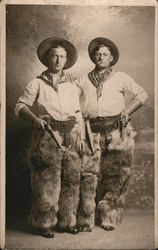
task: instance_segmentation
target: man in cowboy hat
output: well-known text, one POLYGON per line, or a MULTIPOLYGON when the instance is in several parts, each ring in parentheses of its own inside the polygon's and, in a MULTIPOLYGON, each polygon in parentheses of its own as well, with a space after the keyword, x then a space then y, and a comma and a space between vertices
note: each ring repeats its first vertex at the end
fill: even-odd
POLYGON ((54 236, 53 229, 57 223, 57 212, 58 214, 58 225, 60 230, 72 233, 77 233, 76 222, 76 217, 79 198, 79 191, 81 163, 80 154, 84 149, 84 124, 81 113, 77 88, 73 81, 73 75, 64 73, 63 69, 67 69, 73 66, 77 59, 77 52, 75 47, 68 41, 62 38, 50 37, 41 42, 38 48, 37 53, 40 60, 48 69, 38 76, 28 84, 24 93, 18 100, 15 109, 16 115, 33 123, 33 132, 32 143, 30 151, 31 175, 31 184, 33 196, 31 214, 30 213, 29 220, 33 226, 39 229, 39 233, 44 237, 53 238, 54 236), (36 115, 31 109, 34 104, 37 109, 36 115))
POLYGON ((143 88, 139 85, 128 75, 123 72, 116 71, 112 68, 117 62, 119 58, 119 51, 116 45, 110 39, 99 37, 92 40, 89 45, 88 50, 90 58, 96 67, 87 75, 81 77, 77 83, 80 93, 84 100, 83 107, 83 114, 85 118, 88 135, 88 144, 86 146, 82 161, 81 194, 81 201, 79 206, 78 219, 78 224, 81 231, 89 231, 94 227, 95 207, 95 199, 98 175, 101 178, 98 184, 97 209, 97 214, 102 228, 106 230, 113 230, 120 221, 124 208, 129 187, 129 183, 131 172, 132 157, 134 149, 134 138, 135 134, 128 123, 129 117, 132 113, 142 106, 147 97, 147 95, 143 88), (129 92, 133 95, 133 99, 125 106, 125 92, 129 92))

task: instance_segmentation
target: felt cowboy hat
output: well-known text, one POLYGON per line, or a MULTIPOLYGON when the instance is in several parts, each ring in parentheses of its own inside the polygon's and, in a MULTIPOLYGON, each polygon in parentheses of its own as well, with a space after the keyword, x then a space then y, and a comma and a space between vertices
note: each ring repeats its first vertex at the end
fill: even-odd
POLYGON ((76 48, 68 41, 62 38, 56 37, 49 37, 41 42, 38 47, 37 52, 38 57, 41 62, 46 66, 48 66, 47 57, 46 58, 47 53, 49 50, 51 48, 59 45, 60 46, 64 47, 67 52, 67 61, 64 67, 64 69, 67 69, 73 66, 77 60, 78 56, 76 48))
POLYGON ((113 61, 109 64, 112 66, 117 63, 117 62, 119 58, 119 51, 117 47, 114 42, 113 42, 110 40, 106 38, 100 37, 93 39, 90 43, 88 47, 88 51, 90 58, 93 62, 94 63, 95 63, 94 54, 94 49, 98 46, 103 44, 104 45, 107 47, 109 47, 111 51, 113 56, 113 61))

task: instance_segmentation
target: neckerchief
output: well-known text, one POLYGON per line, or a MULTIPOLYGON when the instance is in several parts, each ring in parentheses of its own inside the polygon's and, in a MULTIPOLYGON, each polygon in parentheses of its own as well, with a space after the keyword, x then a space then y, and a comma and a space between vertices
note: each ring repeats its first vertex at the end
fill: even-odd
POLYGON ((66 74, 62 71, 59 77, 56 82, 53 82, 53 78, 51 73, 47 70, 45 71, 38 76, 36 77, 43 80, 53 87, 55 91, 58 91, 58 85, 68 81, 72 83, 77 79, 71 74, 66 74))
POLYGON ((102 93, 103 85, 104 83, 107 79, 112 71, 112 68, 110 67, 109 66, 103 74, 100 74, 96 68, 89 73, 88 76, 93 85, 96 87, 97 94, 97 98, 101 97, 102 93))

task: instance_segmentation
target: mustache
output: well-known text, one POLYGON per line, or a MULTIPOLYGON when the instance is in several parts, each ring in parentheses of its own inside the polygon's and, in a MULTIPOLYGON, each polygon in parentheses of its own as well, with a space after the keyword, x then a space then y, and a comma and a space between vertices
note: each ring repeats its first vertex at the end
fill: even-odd
POLYGON ((99 64, 103 62, 107 62, 104 60, 99 60, 98 63, 99 64))
POLYGON ((63 64, 57 63, 56 62, 55 66, 63 66, 63 64))

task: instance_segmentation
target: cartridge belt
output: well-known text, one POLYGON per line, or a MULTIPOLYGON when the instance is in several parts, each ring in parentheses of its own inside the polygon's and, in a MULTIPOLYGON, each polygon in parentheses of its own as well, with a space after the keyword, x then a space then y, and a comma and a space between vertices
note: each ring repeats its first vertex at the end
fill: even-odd
POLYGON ((75 119, 71 119, 66 121, 62 121, 51 119, 50 121, 50 125, 53 130, 71 130, 74 126, 76 122, 75 119))
POLYGON ((91 118, 89 119, 91 128, 92 130, 92 132, 99 132, 103 133, 101 132, 108 134, 106 133, 110 133, 113 130, 119 128, 120 122, 120 114, 116 116, 101 117, 91 118))

